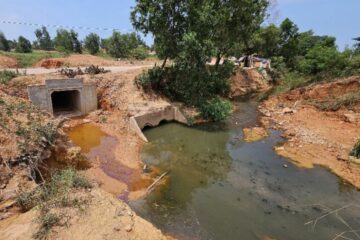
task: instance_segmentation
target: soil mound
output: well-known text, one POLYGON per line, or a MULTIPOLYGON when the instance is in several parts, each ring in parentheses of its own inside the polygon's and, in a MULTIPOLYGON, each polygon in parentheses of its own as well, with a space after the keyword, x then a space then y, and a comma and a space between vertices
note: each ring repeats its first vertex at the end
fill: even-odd
POLYGON ((0 55, 0 68, 16 68, 18 65, 16 59, 2 55, 0 55))
POLYGON ((48 69, 54 68, 58 68, 64 65, 64 62, 60 60, 54 59, 43 59, 45 60, 41 60, 39 63, 40 66, 48 69))
POLYGON ((256 69, 244 69, 238 68, 235 73, 231 78, 230 98, 233 98, 245 96, 252 93, 259 92, 263 92, 269 90, 271 87, 267 79, 256 69))

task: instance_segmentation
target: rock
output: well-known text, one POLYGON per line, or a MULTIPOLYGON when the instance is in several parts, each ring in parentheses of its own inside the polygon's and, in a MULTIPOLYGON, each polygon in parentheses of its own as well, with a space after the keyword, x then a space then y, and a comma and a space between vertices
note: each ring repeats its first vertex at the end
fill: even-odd
POLYGON ((83 119, 83 123, 90 123, 92 121, 88 119, 83 119))
POLYGON ((359 164, 360 166, 360 158, 355 158, 357 157, 350 156, 349 158, 350 162, 357 164, 359 164))
POLYGON ((131 232, 133 229, 131 225, 127 225, 125 228, 126 233, 127 232, 131 232))
POLYGON ((355 123, 360 121, 360 114, 358 113, 347 113, 349 114, 344 114, 346 122, 355 123))
POLYGON ((288 168, 288 165, 287 164, 283 164, 284 169, 285 168, 288 168))
POLYGON ((282 112, 284 114, 291 114, 295 112, 291 109, 287 107, 283 109, 282 112))
POLYGON ((114 227, 114 231, 120 231, 122 229, 119 227, 114 227))

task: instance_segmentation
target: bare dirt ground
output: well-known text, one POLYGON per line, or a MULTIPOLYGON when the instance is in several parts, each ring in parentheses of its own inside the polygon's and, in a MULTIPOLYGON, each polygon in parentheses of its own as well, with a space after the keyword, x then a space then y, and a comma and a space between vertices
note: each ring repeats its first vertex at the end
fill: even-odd
POLYGON ((264 92, 270 89, 272 87, 271 86, 268 81, 264 76, 260 74, 258 70, 254 68, 242 69, 239 68, 231 78, 231 87, 229 97, 231 98, 242 97, 251 94, 251 93, 264 92))
POLYGON ((111 66, 115 66, 138 65, 148 65, 158 61, 154 59, 136 60, 121 60, 117 61, 112 59, 106 59, 101 57, 95 56, 88 54, 73 54, 68 57, 62 58, 56 58, 44 59, 37 63, 34 67, 40 67, 51 68, 60 66, 73 67, 82 67, 87 66, 90 64, 107 67, 111 66))
POLYGON ((17 63, 16 59, 2 55, 0 55, 0 68, 15 68, 17 67, 17 63))
MULTIPOLYGON (((68 227, 61 227, 56 230, 55 239, 68 239, 72 237, 94 239, 168 239, 149 223, 134 215, 130 217, 126 215, 116 216, 116 209, 122 207, 129 209, 125 203, 120 200, 113 199, 113 196, 118 196, 124 192, 128 192, 128 199, 134 199, 143 196, 147 187, 151 184, 155 175, 142 176, 142 170, 143 166, 139 154, 142 142, 132 131, 129 127, 128 120, 131 116, 165 107, 170 104, 167 100, 151 95, 146 94, 134 84, 134 79, 148 66, 144 65, 143 67, 120 72, 95 75, 81 75, 76 78, 81 78, 86 82, 94 82, 97 86, 97 91, 100 109, 86 117, 86 121, 90 121, 98 126, 101 130, 117 139, 116 146, 110 150, 118 162, 135 172, 138 179, 130 184, 108 176, 100 166, 95 165, 86 171, 86 175, 100 184, 100 188, 112 194, 112 197, 101 190, 95 190, 95 204, 89 208, 85 216, 75 217, 75 221, 68 227)), ((29 181, 27 171, 21 173, 21 169, 11 173, 20 176, 21 180, 13 177, 1 186, 0 212, 0 239, 30 239, 34 231, 34 218, 36 218, 36 211, 32 211, 22 214, 11 212, 13 208, 2 208, 2 204, 9 201, 13 203, 18 193, 28 189, 25 183, 29 181), (16 182, 13 187, 12 181, 16 182)), ((26 89, 28 85, 41 83, 45 80, 51 78, 65 78, 57 74, 41 74, 39 75, 25 75, 12 80, 7 86, 0 86, 2 96, 13 99, 17 102, 28 102, 26 89)), ((17 156, 19 152, 12 151, 12 145, 17 151, 16 137, 5 134, 1 134, 3 142, 7 142, 8 146, 2 145, 6 151, 10 151, 11 156, 17 156)), ((69 127, 83 123, 84 119, 76 119, 65 123, 69 127)), ((26 116, 26 112, 22 113, 26 116)))
MULTIPOLYGON (((123 202, 118 200, 111 195, 98 188, 82 194, 88 198, 89 202, 80 213, 77 209, 68 209, 65 214, 67 220, 65 226, 57 226, 47 239, 87 239, 91 240, 100 239, 125 239, 158 240, 173 239, 164 235, 150 223, 138 216, 130 209, 128 205, 123 202)), ((35 208, 23 214, 18 213, 4 220, 0 221, 0 239, 7 240, 23 239, 25 240, 32 239, 38 228, 38 222, 33 221, 38 218, 39 210, 35 208)))
POLYGON ((360 103, 356 101, 345 107, 341 107, 335 110, 324 110, 321 106, 328 106, 327 102, 339 102, 340 99, 351 94, 360 94, 360 76, 345 79, 341 79, 331 83, 320 84, 304 88, 296 89, 286 93, 271 97, 259 107, 260 111, 264 114, 262 121, 265 126, 277 128, 284 131, 284 136, 287 140, 283 145, 276 148, 277 153, 292 160, 300 167, 311 168, 315 165, 321 165, 326 167, 342 178, 360 189, 360 166, 349 161, 349 153, 356 142, 360 137, 360 122, 358 117, 360 112, 360 103))

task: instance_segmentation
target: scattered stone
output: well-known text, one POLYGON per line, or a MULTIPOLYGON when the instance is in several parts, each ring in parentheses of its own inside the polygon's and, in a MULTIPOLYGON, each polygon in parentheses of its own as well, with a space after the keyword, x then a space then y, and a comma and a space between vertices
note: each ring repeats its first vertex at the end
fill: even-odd
POLYGON ((288 165, 287 164, 283 164, 283 168, 288 168, 288 165))
POLYGON ((83 119, 83 123, 90 123, 92 121, 89 119, 83 119))
POLYGON ((131 232, 133 229, 131 225, 127 225, 125 228, 126 233, 127 232, 131 232))
POLYGON ((120 227, 114 227, 114 231, 119 231, 117 232, 121 231, 121 228, 120 227))
POLYGON ((344 114, 346 122, 355 123, 360 121, 360 113, 351 113, 347 114, 344 114))
POLYGON ((290 114, 294 113, 294 110, 291 109, 287 107, 283 109, 282 112, 284 114, 290 114))

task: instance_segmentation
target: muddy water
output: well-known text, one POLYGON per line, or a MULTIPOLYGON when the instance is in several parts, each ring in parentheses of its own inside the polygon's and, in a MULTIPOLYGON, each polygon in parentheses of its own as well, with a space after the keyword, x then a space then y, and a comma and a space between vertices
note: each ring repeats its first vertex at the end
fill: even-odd
MULTIPOLYGON (((269 137, 259 142, 247 143, 242 140, 242 127, 255 126, 257 117, 256 103, 238 103, 238 108, 229 121, 223 124, 211 124, 190 128, 173 123, 167 124, 145 131, 145 135, 151 142, 143 147, 142 158, 148 165, 160 168, 162 172, 171 171, 164 183, 145 199, 130 203, 132 207, 142 216, 150 221, 165 232, 181 239, 250 239, 332 239, 338 234, 352 229, 360 230, 360 209, 352 205, 360 202, 360 192, 348 185, 324 168, 300 169, 275 153, 273 147, 283 141, 279 132, 273 131, 269 137), (331 211, 344 206, 350 206, 338 212, 337 216, 333 214, 319 220, 316 224, 306 223, 331 211)), ((351 232, 343 234, 348 239, 359 239, 351 232)))
POLYGON ((118 197, 124 200, 128 200, 128 196, 130 192, 137 191, 145 188, 151 184, 151 179, 144 179, 141 175, 142 172, 138 169, 133 169, 126 166, 117 159, 114 153, 118 141, 116 137, 105 134, 99 127, 90 123, 88 124, 82 124, 70 129, 67 133, 73 143, 81 148, 81 152, 85 155, 89 162, 98 167, 108 176, 118 181, 127 185, 127 191, 124 192, 118 197))

